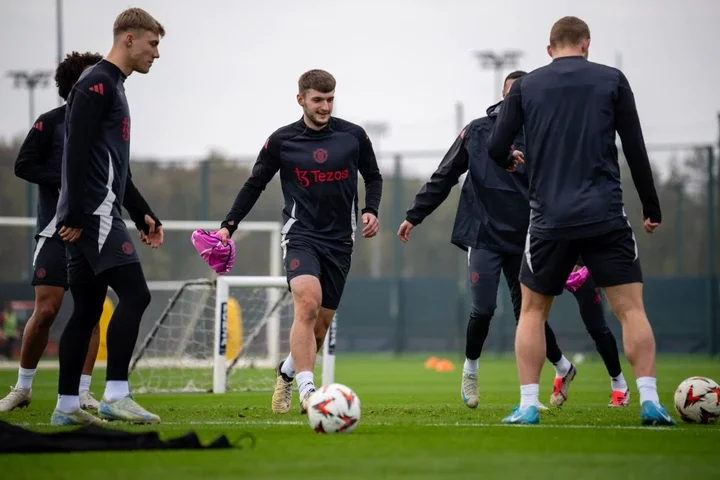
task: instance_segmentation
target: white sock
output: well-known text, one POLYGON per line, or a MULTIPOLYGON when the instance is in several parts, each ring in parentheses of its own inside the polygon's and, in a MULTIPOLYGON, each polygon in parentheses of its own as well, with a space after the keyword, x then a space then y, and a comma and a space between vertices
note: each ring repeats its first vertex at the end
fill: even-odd
POLYGON ((75 395, 58 395, 58 400, 56 405, 56 409, 62 412, 67 413, 71 413, 80 409, 80 405, 79 396, 75 395))
POLYGON ((79 387, 79 392, 89 392, 92 377, 89 375, 81 375, 79 387))
POLYGON ((26 369, 19 366, 18 375, 18 379, 16 387, 26 389, 31 389, 34 376, 37 370, 38 369, 26 369))
POLYGON ((659 404, 659 400, 656 383, 656 378, 652 377, 639 377, 636 381, 640 396, 640 402, 641 404, 648 399, 656 404, 659 404))
POLYGON ((613 391, 618 391, 625 392, 629 389, 622 373, 620 373, 617 377, 611 378, 611 387, 613 391))
POLYGON ((560 360, 554 364, 556 372, 556 377, 565 377, 569 372, 572 366, 571 362, 563 355, 562 355, 560 360))
POLYGON ((290 353, 283 363, 281 368, 281 372, 290 379, 294 378, 295 374, 294 367, 294 362, 290 353))
POLYGON ((313 372, 307 371, 303 371, 296 374, 296 380, 299 392, 299 399, 303 400, 308 391, 315 388, 314 385, 314 377, 313 372))
POLYGON ((463 372, 469 374, 477 374, 478 370, 478 359, 471 360, 471 359, 466 358, 464 363, 463 372))
POLYGON ((104 397, 107 401, 112 402, 119 400, 126 397, 130 395, 129 386, 128 381, 107 381, 105 390, 104 397))
POLYGON ((526 385, 521 385, 521 400, 520 407, 521 409, 530 406, 537 406, 539 403, 539 384, 528 384, 526 385))

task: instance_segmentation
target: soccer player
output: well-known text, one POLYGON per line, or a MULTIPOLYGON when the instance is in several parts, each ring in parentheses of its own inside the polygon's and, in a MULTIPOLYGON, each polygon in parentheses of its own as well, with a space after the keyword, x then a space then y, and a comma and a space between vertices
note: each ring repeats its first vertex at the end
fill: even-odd
POLYGON ((249 212, 266 186, 278 171, 284 198, 282 244, 288 283, 294 302, 294 318, 290 335, 290 355, 276 368, 276 387, 272 400, 272 410, 276 413, 287 413, 291 406, 293 377, 297 382, 302 413, 306 412, 307 399, 315 389, 313 372, 316 356, 340 302, 351 263, 358 212, 358 171, 362 176, 366 187, 365 206, 362 210, 363 238, 373 238, 379 230, 378 214, 382 191, 382 179, 371 143, 366 133, 360 126, 332 116, 336 79, 324 70, 309 70, 299 77, 297 100, 303 111, 302 118, 273 132, 261 150, 250 176, 238 194, 218 233, 226 241, 249 212))
MULTIPOLYGON (((509 286, 515 319, 519 319, 521 300, 519 274, 530 211, 527 194, 528 184, 527 174, 521 166, 514 172, 508 172, 498 166, 489 158, 486 146, 486 139, 502 106, 502 102, 487 108, 487 116, 474 120, 462 131, 429 181, 419 191, 406 214, 406 219, 399 228, 398 236, 405 244, 409 240, 411 231, 436 209, 447 197, 463 173, 469 172, 463 185, 451 242, 468 253, 469 276, 471 285, 472 308, 466 334, 466 356, 461 385, 461 396, 467 407, 476 408, 479 402, 478 381, 478 362, 496 306, 497 291, 501 269, 509 286)), ((626 406, 629 393, 621 371, 616 341, 605 321, 603 311, 592 278, 590 276, 574 294, 578 302, 582 318, 611 376, 611 406, 626 406)), ((567 398, 569 385, 576 375, 577 369, 561 352, 552 329, 545 323, 547 359, 555 366, 556 373, 550 403, 560 407, 567 398)), ((504 98, 514 81, 526 74, 517 70, 506 77, 502 93, 504 98)), ((520 135, 515 141, 514 148, 522 150, 523 139, 520 135)))
MULTIPOLYGON (((35 308, 24 329, 21 348, 21 357, 17 383, 8 395, 0 401, 0 413, 28 406, 32 399, 32 383, 40 359, 47 345, 50 329, 62 304, 63 298, 68 287, 65 246, 55 228, 56 209, 60 188, 66 105, 62 105, 38 117, 22 145, 15 164, 15 175, 38 186, 38 207, 35 239, 37 243, 33 261, 34 274, 31 282, 35 290, 35 308)), ((103 60, 100 54, 71 52, 58 66, 55 73, 55 80, 60 97, 67 101, 70 90, 85 69, 103 60)), ((80 379, 79 392, 81 408, 97 410, 99 404, 89 393, 92 373, 99 345, 99 326, 95 326, 80 379)))
POLYGON ((521 388, 521 404, 502 421, 506 423, 538 423, 538 383, 545 354, 545 323, 555 296, 559 295, 579 256, 604 292, 623 329, 624 351, 633 368, 640 397, 642 425, 670 425, 675 423, 659 401, 655 375, 655 339, 645 312, 642 294, 642 274, 635 237, 624 209, 615 133, 619 133, 634 183, 642 203, 645 232, 652 233, 661 223, 661 212, 632 90, 621 70, 587 61, 591 35, 588 25, 577 17, 563 17, 553 25, 547 50, 553 61, 519 79, 512 85, 487 142, 489 154, 501 167, 515 171, 527 156, 531 217, 520 273, 522 304, 515 345, 521 388), (508 153, 524 126, 525 150, 508 153))
POLYGON ((129 165, 130 113, 124 90, 124 81, 132 72, 147 73, 159 55, 158 44, 165 31, 161 24, 142 9, 132 8, 121 13, 115 20, 113 45, 107 57, 83 73, 68 97, 66 119, 66 140, 62 168, 62 185, 57 211, 59 235, 67 244, 69 283, 74 305, 72 314, 62 334, 59 347, 60 362, 58 402, 51 419, 53 425, 97 423, 99 419, 79 408, 78 382, 92 330, 99 321, 108 287, 112 287, 119 299, 107 331, 108 354, 105 391, 98 410, 100 418, 141 423, 157 423, 160 419, 137 404, 129 392, 128 369, 142 316, 150 301, 150 295, 139 259, 121 214, 123 204, 141 233, 141 240, 156 249, 162 242, 163 234, 160 222, 132 183, 129 165))

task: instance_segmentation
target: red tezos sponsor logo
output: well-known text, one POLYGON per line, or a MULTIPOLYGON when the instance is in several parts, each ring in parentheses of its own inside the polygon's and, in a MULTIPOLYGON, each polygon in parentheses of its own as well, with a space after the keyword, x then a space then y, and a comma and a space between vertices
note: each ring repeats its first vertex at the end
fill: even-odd
POLYGON ((303 170, 296 167, 295 172, 299 183, 304 187, 309 187, 311 183, 325 183, 339 181, 347 179, 349 176, 349 169, 330 171, 326 172, 319 170, 303 170))

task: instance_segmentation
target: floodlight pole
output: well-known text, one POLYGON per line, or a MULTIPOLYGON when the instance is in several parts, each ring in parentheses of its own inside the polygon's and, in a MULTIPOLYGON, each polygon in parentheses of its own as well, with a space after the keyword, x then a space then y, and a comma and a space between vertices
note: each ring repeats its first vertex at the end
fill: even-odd
POLYGON ((497 95, 502 99, 501 93, 503 80, 504 69, 510 69, 516 67, 518 59, 523 56, 524 52, 517 50, 510 50, 501 52, 487 50, 475 52, 475 56, 480 62, 481 69, 492 69, 495 73, 495 83, 493 93, 493 99, 497 95))

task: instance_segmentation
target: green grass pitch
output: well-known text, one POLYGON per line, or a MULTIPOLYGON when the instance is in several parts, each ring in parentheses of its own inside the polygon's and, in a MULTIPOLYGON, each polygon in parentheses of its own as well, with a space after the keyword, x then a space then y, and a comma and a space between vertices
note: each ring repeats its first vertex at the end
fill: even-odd
MULTIPOLYGON (((169 451, 0 456, 3 479, 164 479, 311 478, 356 479, 388 478, 509 478, 556 479, 715 478, 720 474, 720 425, 692 425, 681 423, 672 428, 641 427, 638 397, 629 365, 622 364, 632 391, 631 407, 620 409, 608 409, 609 379, 600 361, 581 362, 566 405, 542 414, 540 426, 504 426, 499 422, 520 400, 514 358, 480 358, 481 405, 475 410, 468 409, 459 398, 461 360, 454 354, 455 372, 436 372, 423 368, 424 356, 338 355, 335 380, 354 388, 362 403, 362 420, 351 435, 317 435, 299 412, 296 392, 291 413, 277 416, 270 411, 270 393, 186 394, 137 395, 139 403, 161 416, 163 423, 156 427, 111 425, 132 430, 158 429, 163 436, 178 436, 195 429, 205 442, 224 432, 232 439, 247 431, 258 439, 255 448, 207 451, 169 451)), ((720 361, 697 357, 660 357, 657 364, 661 400, 676 419, 672 403, 673 390, 684 379, 698 374, 720 380, 720 361)), ((48 424, 56 399, 57 372, 45 370, 36 375, 32 404, 26 409, 2 415, 1 419, 39 430, 52 431, 48 424)), ((548 405, 553 371, 546 363, 543 373, 541 400, 548 405)), ((91 389, 101 397, 104 371, 96 371, 91 389)), ((15 370, 0 372, 0 385, 13 385, 16 375, 15 370)))

